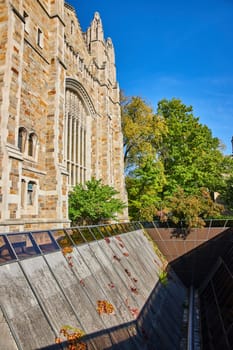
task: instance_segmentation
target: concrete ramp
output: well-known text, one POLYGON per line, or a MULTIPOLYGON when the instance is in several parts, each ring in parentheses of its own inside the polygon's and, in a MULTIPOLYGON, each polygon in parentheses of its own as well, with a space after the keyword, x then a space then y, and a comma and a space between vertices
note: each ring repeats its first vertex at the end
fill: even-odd
POLYGON ((66 232, 50 231, 42 235, 30 233, 9 238, 10 234, 5 234, 2 240, 4 244, 0 254, 0 277, 1 281, 0 290, 0 333, 0 350, 10 350, 61 349, 61 344, 55 344, 55 340, 62 340, 62 348, 69 348, 65 337, 60 333, 61 329, 68 326, 69 330, 80 329, 86 334, 82 339, 88 349, 163 349, 170 350, 178 349, 181 338, 181 329, 183 313, 182 304, 186 297, 186 289, 171 270, 167 272, 166 281, 161 281, 161 272, 165 269, 164 260, 159 256, 143 230, 137 227, 132 232, 126 232, 126 228, 121 232, 113 226, 109 225, 100 231, 93 230, 93 240, 89 234, 84 236, 81 231, 77 239, 77 228, 73 237, 66 232), (169 332, 174 332, 175 336, 173 340, 168 337, 169 332), (152 347, 153 342, 161 343, 161 347, 152 347), (24 238, 27 235, 27 244, 23 246, 24 238), (79 240, 79 244, 73 245, 74 239, 79 240), (11 242, 19 249, 18 255, 11 242))

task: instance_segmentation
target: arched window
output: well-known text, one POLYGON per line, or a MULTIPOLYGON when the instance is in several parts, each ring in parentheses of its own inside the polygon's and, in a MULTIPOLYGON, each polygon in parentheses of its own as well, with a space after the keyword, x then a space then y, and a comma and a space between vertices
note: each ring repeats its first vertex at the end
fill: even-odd
POLYGON ((35 157, 36 150, 37 138, 36 134, 35 133, 31 133, 29 134, 28 143, 28 155, 32 157, 35 157))
POLYGON ((66 143, 66 154, 67 170, 69 174, 69 183, 72 187, 78 183, 84 183, 86 180, 87 163, 86 158, 86 140, 87 134, 86 130, 87 116, 87 111, 79 95, 74 91, 67 89, 66 94, 66 137, 65 135, 66 143))
POLYGON ((85 88, 76 80, 72 78, 67 78, 66 81, 65 107, 64 134, 64 157, 67 167, 67 171, 69 175, 69 185, 74 186, 79 183, 84 183, 91 177, 91 149, 92 141, 91 137, 92 129, 92 120, 94 120, 96 113, 94 106, 85 88))
POLYGON ((22 154, 25 150, 26 139, 27 133, 26 129, 24 127, 20 127, 18 133, 18 147, 21 153, 22 151, 22 154))

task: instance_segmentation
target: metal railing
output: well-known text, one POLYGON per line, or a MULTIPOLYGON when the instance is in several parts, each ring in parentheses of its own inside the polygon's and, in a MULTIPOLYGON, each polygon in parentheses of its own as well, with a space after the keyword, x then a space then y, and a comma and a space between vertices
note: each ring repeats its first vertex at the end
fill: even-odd
POLYGON ((101 225, 85 226, 47 230, 0 234, 0 264, 8 263, 10 262, 57 251, 62 250, 66 248, 88 243, 109 237, 141 229, 142 227, 138 221, 133 223, 122 223, 101 225))

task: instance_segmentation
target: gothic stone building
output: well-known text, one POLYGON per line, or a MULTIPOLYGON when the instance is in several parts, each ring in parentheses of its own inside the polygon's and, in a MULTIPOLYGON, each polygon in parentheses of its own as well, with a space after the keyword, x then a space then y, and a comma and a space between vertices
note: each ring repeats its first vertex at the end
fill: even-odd
POLYGON ((1 124, 0 147, 0 232, 63 227, 69 226, 68 213, 68 192, 76 183, 83 183, 92 177, 99 179, 118 190, 122 200, 126 201, 123 171, 123 153, 119 98, 119 89, 116 79, 114 49, 111 39, 105 40, 100 15, 96 13, 92 22, 86 33, 81 30, 74 8, 60 0, 0 0, 0 120, 1 124))

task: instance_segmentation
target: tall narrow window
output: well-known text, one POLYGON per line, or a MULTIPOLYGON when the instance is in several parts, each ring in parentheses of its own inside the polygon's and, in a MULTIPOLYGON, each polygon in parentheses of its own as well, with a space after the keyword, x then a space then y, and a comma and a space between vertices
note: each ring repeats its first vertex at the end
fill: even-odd
POLYGON ((33 138, 32 134, 29 135, 28 144, 28 154, 29 156, 33 156, 33 138))
POLYGON ((21 153, 22 151, 22 154, 25 150, 25 147, 27 132, 25 128, 21 127, 20 126, 18 133, 18 147, 21 153))
POLYGON ((75 22, 71 21, 71 34, 73 34, 74 30, 74 23, 75 22))
POLYGON ((35 133, 30 133, 28 139, 28 155, 32 157, 35 157, 36 151, 37 137, 35 133))
POLYGON ((69 174, 69 183, 72 187, 78 183, 84 183, 84 178, 83 174, 85 171, 87 163, 86 160, 86 149, 87 145, 86 138, 86 126, 87 112, 81 99, 75 91, 67 89, 66 94, 66 123, 67 127, 66 134, 66 154, 67 170, 69 174))
POLYGON ((40 28, 38 28, 37 35, 37 45, 42 48, 43 48, 43 33, 40 28))
POLYGON ((29 180, 27 187, 27 203, 28 205, 32 205, 34 204, 35 192, 36 184, 34 182, 30 181, 29 180))
POLYGON ((24 19, 24 29, 28 34, 29 32, 29 18, 28 14, 24 11, 23 15, 24 19))

